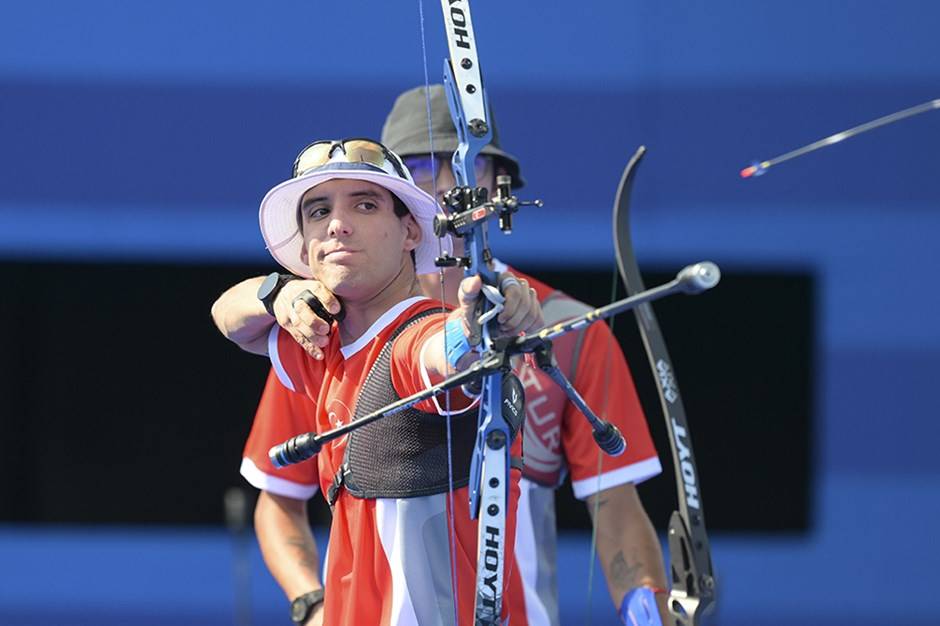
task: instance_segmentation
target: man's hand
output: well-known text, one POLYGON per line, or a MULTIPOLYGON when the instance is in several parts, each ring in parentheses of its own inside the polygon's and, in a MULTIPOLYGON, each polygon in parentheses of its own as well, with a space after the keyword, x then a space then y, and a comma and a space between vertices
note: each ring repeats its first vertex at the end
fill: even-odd
POLYGON ((336 315, 341 309, 340 301, 320 283, 313 280, 292 280, 283 285, 273 304, 275 316, 274 321, 256 295, 266 277, 258 276, 240 282, 226 290, 212 305, 212 317, 220 332, 244 350, 257 354, 268 355, 268 334, 275 322, 284 328, 314 358, 323 359, 322 348, 327 345, 331 326, 316 315, 307 303, 294 301, 305 291, 309 291, 318 298, 330 314, 336 315))
POLYGON ((293 280, 284 285, 274 301, 273 306, 277 323, 293 337, 310 356, 318 360, 324 359, 323 349, 328 345, 331 325, 316 314, 313 309, 300 297, 306 290, 318 298, 329 313, 335 315, 341 311, 341 304, 334 294, 328 291, 323 284, 315 280, 293 280))
POLYGON ((516 335, 540 330, 544 325, 541 307, 535 289, 530 287, 526 279, 517 279, 511 272, 506 272, 499 275, 500 292, 507 296, 503 311, 498 314, 497 319, 500 325, 500 329, 504 335, 516 335))
MULTIPOLYGON (((544 325, 541 307, 534 289, 530 288, 525 280, 520 281, 509 272, 499 275, 499 290, 505 298, 503 309, 496 317, 501 335, 515 335, 538 330, 544 325)), ((482 280, 477 275, 462 280, 458 292, 458 307, 455 311, 462 319, 468 341, 472 346, 478 345, 481 339, 481 330, 478 321, 481 311, 481 298, 482 280)))
MULTIPOLYGON (((429 373, 444 376, 467 369, 478 356, 471 348, 480 344, 483 335, 479 321, 482 309, 482 280, 478 275, 462 279, 458 291, 458 307, 449 313, 444 331, 435 336, 435 340, 425 344, 424 363, 429 373)), ((503 309, 496 316, 499 335, 515 335, 540 329, 543 324, 541 307, 534 291, 523 282, 508 274, 503 274, 500 281, 500 291, 505 300, 503 309)))
POLYGON ((619 614, 622 623, 628 626, 664 626, 663 616, 669 615, 665 605, 665 590, 655 590, 649 587, 636 587, 625 595, 620 607, 619 614), (658 597, 662 595, 662 602, 658 597))

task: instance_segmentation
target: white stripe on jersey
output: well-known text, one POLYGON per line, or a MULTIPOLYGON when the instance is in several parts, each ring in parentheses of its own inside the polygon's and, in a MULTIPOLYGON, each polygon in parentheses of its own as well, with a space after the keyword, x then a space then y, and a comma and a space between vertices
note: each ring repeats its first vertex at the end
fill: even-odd
POLYGON ((296 391, 294 385, 281 362, 278 350, 278 338, 280 326, 274 324, 268 334, 268 351, 269 357, 277 377, 282 384, 292 392, 296 391))
POLYGON ((454 614, 451 567, 446 509, 446 493, 403 499, 377 498, 375 507, 379 537, 391 570, 393 603, 390 622, 391 626, 452 626, 454 614))
POLYGON ((350 358, 370 342, 393 321, 408 308, 419 301, 428 300, 426 296, 415 296, 397 303, 380 316, 363 334, 350 344, 341 347, 340 350, 345 360, 350 358))
POLYGON ((540 488, 532 482, 524 478, 520 482, 520 497, 518 502, 516 535, 514 549, 516 557, 516 562, 523 585, 527 623, 531 626, 546 625, 551 623, 547 610, 537 592, 538 570, 540 562, 540 557, 535 535, 534 521, 530 500, 530 490, 540 488))
POLYGON ((572 489, 576 498, 582 500, 602 490, 628 483, 638 484, 651 477, 659 474, 662 470, 659 458, 655 456, 636 463, 603 473, 598 476, 594 476, 580 480, 572 481, 572 489))
POLYGON ((392 595, 393 601, 390 619, 390 623, 395 626, 418 626, 417 618, 414 612, 407 586, 407 581, 404 576, 402 558, 402 547, 397 530, 398 521, 397 517, 397 499, 378 498, 375 507, 379 536, 391 570, 392 580, 392 595))
POLYGON ((316 494, 319 488, 318 484, 304 484, 269 475, 258 468, 251 459, 243 457, 239 473, 253 486, 276 495, 302 500, 308 500, 316 494))

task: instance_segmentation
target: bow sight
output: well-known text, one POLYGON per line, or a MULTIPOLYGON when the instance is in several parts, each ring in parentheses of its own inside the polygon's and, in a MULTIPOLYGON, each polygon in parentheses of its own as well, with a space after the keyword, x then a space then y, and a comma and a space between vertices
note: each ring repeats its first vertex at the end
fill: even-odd
MULTIPOLYGON (((498 214, 499 229, 506 234, 512 233, 512 215, 523 206, 543 207, 542 200, 521 201, 511 192, 511 177, 507 175, 498 175, 496 182, 496 195, 488 201, 488 190, 484 187, 457 186, 453 188, 444 195, 444 202, 450 211, 449 215, 438 214, 434 220, 434 232, 439 238, 449 234, 462 237, 472 236, 473 229, 494 214, 498 214)), ((470 257, 455 257, 445 253, 434 261, 438 267, 471 267, 470 257)), ((492 258, 488 245, 484 245, 484 261, 490 262, 492 258)))

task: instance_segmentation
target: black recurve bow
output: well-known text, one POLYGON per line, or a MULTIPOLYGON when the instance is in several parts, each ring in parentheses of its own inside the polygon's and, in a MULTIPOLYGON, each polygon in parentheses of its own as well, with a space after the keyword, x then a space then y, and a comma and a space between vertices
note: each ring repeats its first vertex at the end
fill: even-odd
MULTIPOLYGON (((658 323, 650 303, 644 303, 634 309, 640 332, 655 379, 668 431, 679 498, 679 509, 671 515, 668 528, 671 580, 669 608, 677 626, 699 625, 703 615, 714 605, 717 585, 713 572, 709 542, 706 531, 702 497, 687 418, 669 355, 658 323)), ((624 171, 617 191, 613 215, 614 240, 618 269, 629 296, 645 290, 633 249, 630 226, 630 196, 636 171, 647 149, 641 146, 631 158, 624 171)))

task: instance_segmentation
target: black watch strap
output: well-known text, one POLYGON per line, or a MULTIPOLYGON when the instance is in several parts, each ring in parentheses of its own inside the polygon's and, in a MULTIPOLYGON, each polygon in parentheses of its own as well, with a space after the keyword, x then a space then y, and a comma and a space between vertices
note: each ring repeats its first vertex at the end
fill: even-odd
POLYGON ((325 589, 321 588, 302 595, 294 599, 290 606, 290 616, 293 623, 301 625, 305 623, 315 608, 323 602, 325 589))
POLYGON ((271 316, 275 316, 273 306, 276 298, 283 286, 292 280, 298 279, 298 277, 291 274, 282 274, 275 272, 266 277, 259 288, 257 294, 258 299, 261 301, 266 310, 271 316))

